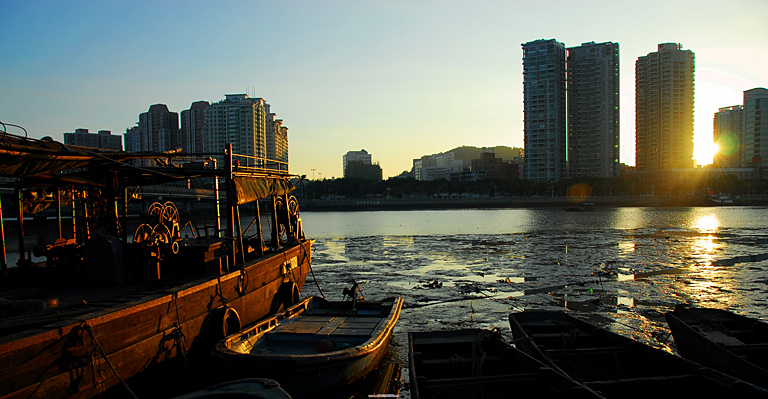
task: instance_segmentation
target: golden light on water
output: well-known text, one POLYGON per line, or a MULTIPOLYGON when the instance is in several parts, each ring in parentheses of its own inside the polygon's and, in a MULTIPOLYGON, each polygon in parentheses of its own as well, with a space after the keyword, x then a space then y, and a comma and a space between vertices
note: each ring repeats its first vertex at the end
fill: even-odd
POLYGON ((709 215, 701 216, 694 221, 693 227, 703 233, 710 232, 715 232, 719 227, 719 222, 717 218, 713 213, 709 215))
MULTIPOLYGON (((700 260, 702 264, 711 265, 715 258, 715 254, 720 245, 716 236, 712 234, 709 234, 700 236, 693 244, 693 251, 696 257, 700 260)), ((718 229, 720 224, 717 218, 714 214, 700 216, 694 223, 693 227, 702 233, 715 233, 718 229)))

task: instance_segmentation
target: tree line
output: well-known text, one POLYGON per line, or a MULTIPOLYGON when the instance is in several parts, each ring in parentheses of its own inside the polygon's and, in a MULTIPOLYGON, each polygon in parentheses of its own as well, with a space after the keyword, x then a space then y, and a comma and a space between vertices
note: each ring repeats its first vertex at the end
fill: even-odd
MULTIPOLYGON (((559 197, 582 194, 593 197, 648 195, 648 187, 634 183, 630 180, 621 178, 583 178, 565 179, 551 183, 538 183, 527 180, 484 179, 475 181, 462 181, 442 179, 427 181, 420 181, 413 178, 391 178, 381 181, 345 178, 318 180, 309 180, 302 178, 295 182, 296 188, 294 195, 308 199, 355 199, 378 198, 410 199, 417 198, 470 197, 559 197)), ((709 194, 726 193, 730 195, 768 195, 768 180, 744 180, 713 177, 702 181, 685 195, 696 195, 705 196, 709 194)), ((656 195, 665 195, 664 191, 659 188, 656 195)))

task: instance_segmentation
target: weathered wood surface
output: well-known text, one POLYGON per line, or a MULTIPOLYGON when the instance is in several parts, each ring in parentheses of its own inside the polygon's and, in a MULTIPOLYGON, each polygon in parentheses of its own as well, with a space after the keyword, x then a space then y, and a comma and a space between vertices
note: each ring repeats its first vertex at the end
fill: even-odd
POLYGON ((119 376, 126 379, 150 369, 154 365, 175 358, 181 353, 209 348, 218 338, 222 338, 221 321, 211 319, 217 317, 217 310, 225 305, 237 311, 242 325, 250 324, 276 310, 283 302, 276 296, 284 283, 291 282, 302 288, 309 270, 311 242, 307 241, 302 246, 288 248, 285 252, 264 257, 252 262, 241 271, 234 271, 220 277, 195 280, 181 286, 154 292, 142 297, 30 330, 17 333, 0 339, 0 398, 22 397, 26 398, 71 397, 91 397, 120 382, 101 354, 102 350, 119 376), (286 262, 294 268, 286 273, 286 262))

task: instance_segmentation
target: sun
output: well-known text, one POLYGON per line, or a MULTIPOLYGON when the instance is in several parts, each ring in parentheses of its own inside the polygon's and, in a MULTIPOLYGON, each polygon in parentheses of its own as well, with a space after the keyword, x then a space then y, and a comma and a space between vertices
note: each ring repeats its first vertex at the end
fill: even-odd
POLYGON ((694 140, 694 150, 693 157, 697 165, 708 165, 713 163, 713 159, 715 155, 719 150, 719 146, 710 139, 708 140, 694 140))

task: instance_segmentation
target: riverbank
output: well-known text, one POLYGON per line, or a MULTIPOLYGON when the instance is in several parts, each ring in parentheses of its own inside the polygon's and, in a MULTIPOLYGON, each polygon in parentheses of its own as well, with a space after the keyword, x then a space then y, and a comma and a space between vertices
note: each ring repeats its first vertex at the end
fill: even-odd
MULTIPOLYGON (((309 211, 362 211, 466 209, 523 208, 567 207, 572 205, 576 202, 566 197, 490 197, 486 198, 440 198, 418 199, 346 199, 318 200, 304 199, 300 200, 302 210, 309 211)), ((768 197, 750 197, 726 203, 716 202, 706 197, 694 197, 668 198, 645 196, 617 196, 589 198, 586 202, 594 203, 596 208, 603 207, 675 207, 698 206, 768 206, 768 197)))

